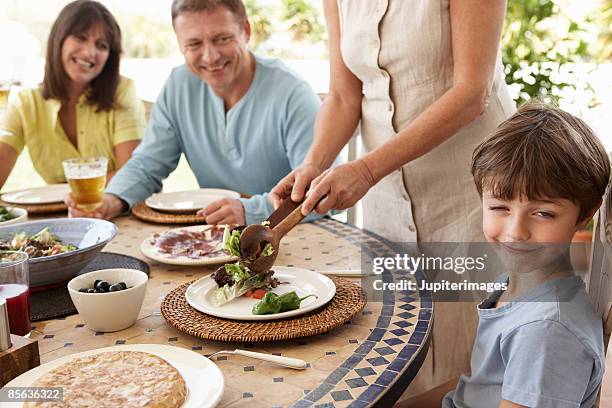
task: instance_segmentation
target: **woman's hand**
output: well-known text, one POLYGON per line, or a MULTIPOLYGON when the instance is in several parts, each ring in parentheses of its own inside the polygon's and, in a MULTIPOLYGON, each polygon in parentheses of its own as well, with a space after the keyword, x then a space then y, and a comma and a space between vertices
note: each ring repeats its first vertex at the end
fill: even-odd
POLYGON ((295 202, 300 202, 314 179, 322 174, 323 170, 317 166, 310 162, 304 162, 285 177, 279 181, 269 194, 269 199, 272 201, 274 208, 278 208, 282 200, 283 200, 289 197, 295 202))
POLYGON ((334 168, 328 170, 312 181, 307 197, 302 206, 302 213, 307 216, 314 208, 319 214, 324 214, 332 209, 340 210, 352 207, 360 200, 375 183, 374 179, 369 168, 363 160, 357 160, 352 162, 340 165, 334 168))

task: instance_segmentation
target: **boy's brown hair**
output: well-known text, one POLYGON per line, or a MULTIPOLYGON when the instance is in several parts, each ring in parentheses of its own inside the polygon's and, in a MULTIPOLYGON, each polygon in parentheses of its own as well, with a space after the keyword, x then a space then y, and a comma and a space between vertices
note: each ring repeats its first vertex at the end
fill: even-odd
POLYGON ((499 126, 493 136, 479 145, 473 153, 471 170, 479 195, 488 190, 493 196, 506 200, 522 196, 530 200, 553 198, 562 198, 570 200, 579 206, 580 210, 577 222, 582 221, 600 205, 610 176, 610 162, 604 147, 590 127, 582 120, 560 109, 540 103, 531 102, 523 106, 512 116, 499 126))

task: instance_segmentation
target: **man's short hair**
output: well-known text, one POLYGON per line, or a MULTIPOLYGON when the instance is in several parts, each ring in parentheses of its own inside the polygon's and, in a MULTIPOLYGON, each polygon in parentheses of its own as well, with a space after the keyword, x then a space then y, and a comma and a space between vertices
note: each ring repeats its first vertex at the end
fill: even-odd
POLYGON ((247 18, 246 8, 242 0, 173 0, 171 7, 172 20, 174 23, 175 18, 181 13, 188 12, 195 12, 204 10, 211 11, 218 6, 222 6, 224 7, 233 13, 238 23, 241 24, 245 22, 247 18))
POLYGON ((479 194, 488 191, 500 199, 509 200, 519 197, 525 197, 529 200, 560 198, 568 199, 578 205, 580 209, 578 221, 584 220, 600 203, 610 177, 610 162, 604 147, 591 128, 582 120, 560 109, 537 102, 532 102, 523 106, 512 116, 501 124, 492 137, 479 145, 473 153, 471 169, 479 194))

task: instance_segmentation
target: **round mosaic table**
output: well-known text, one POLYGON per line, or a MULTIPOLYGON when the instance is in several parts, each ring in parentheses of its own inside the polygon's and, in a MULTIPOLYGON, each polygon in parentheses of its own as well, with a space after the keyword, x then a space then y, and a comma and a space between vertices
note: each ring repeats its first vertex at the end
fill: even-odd
MULTIPOLYGON (((239 348, 304 359, 309 364, 306 370, 296 371, 240 356, 222 356, 213 359, 223 373, 226 387, 219 407, 364 407, 368 406, 389 407, 396 401, 417 373, 426 355, 432 326, 432 302, 430 292, 401 292, 385 295, 380 302, 370 301, 362 312, 349 322, 324 334, 294 340, 257 343, 229 343, 203 340, 178 331, 166 323, 159 313, 160 305, 166 294, 180 285, 211 273, 213 268, 171 266, 148 260, 138 250, 140 243, 154 232, 159 232, 177 227, 148 224, 127 216, 115 220, 120 232, 104 250, 138 257, 149 263, 151 272, 144 303, 137 323, 128 329, 112 333, 96 333, 87 329, 78 315, 35 323, 32 338, 38 340, 42 363, 73 353, 112 345, 145 343, 168 344, 206 354, 221 350, 239 348)), ((323 219, 313 223, 300 225, 283 239, 277 260, 278 265, 293 266, 322 271, 360 270, 362 250, 377 256, 388 256, 395 252, 392 244, 373 234, 331 219, 323 219)), ((423 280, 423 276, 417 273, 412 279, 423 280)), ((402 276, 385 279, 407 279, 402 276)), ((357 285, 360 279, 353 279, 357 285)))

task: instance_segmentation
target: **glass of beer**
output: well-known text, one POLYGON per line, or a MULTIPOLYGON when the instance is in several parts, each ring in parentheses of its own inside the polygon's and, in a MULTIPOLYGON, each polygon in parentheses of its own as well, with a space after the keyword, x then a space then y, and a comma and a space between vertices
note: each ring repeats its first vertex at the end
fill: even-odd
POLYGON ((75 158, 62 161, 65 176, 70 186, 77 208, 87 212, 92 212, 101 206, 103 197, 103 193, 106 182, 107 166, 108 160, 104 157, 99 157, 95 158, 75 158))
POLYGON ((0 80, 0 109, 5 109, 8 105, 9 94, 10 94, 11 83, 7 81, 4 81, 0 80))

